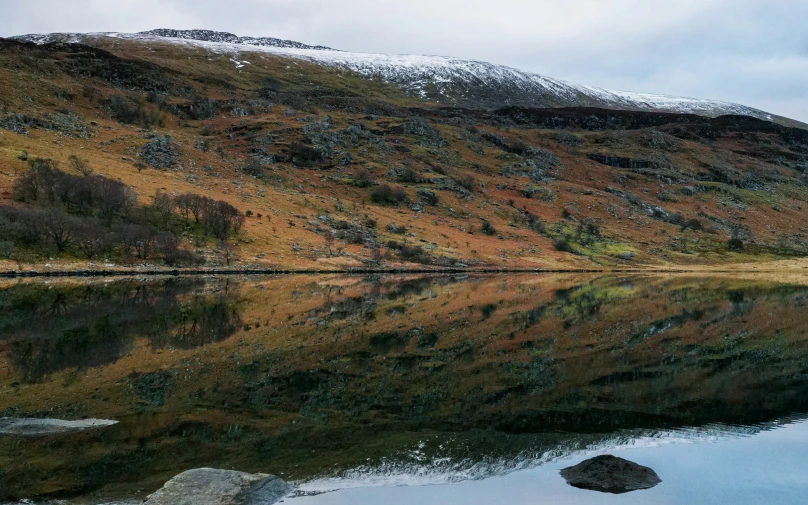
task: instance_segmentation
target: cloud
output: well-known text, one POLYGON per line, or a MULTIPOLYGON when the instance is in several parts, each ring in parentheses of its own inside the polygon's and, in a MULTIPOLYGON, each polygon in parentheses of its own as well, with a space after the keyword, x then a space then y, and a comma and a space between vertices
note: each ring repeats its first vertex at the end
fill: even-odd
POLYGON ((355 51, 376 52, 442 54, 496 62, 580 83, 619 89, 721 99, 738 102, 808 122, 808 41, 802 25, 808 17, 808 3, 803 0, 658 0, 497 0, 395 0, 149 0, 85 1, 41 0, 1 0, 0 36, 61 31, 140 31, 159 27, 182 28, 205 28, 255 36, 272 36, 355 51))

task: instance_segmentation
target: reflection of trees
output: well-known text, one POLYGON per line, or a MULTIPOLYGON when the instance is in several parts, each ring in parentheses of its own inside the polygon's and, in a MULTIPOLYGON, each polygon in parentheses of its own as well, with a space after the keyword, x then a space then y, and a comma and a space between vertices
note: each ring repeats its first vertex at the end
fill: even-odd
POLYGON ((109 285, 67 286, 52 287, 30 284, 16 286, 0 292, 0 311, 7 316, 0 323, 2 339, 8 342, 10 360, 21 382, 38 382, 48 374, 69 368, 89 368, 113 363, 130 350, 134 336, 146 335, 154 347, 174 347, 189 349, 209 343, 223 340, 232 335, 242 323, 236 304, 237 288, 230 287, 215 295, 198 294, 205 286, 205 282, 198 280, 172 280, 148 284, 121 282, 109 285), (188 301, 182 300, 191 295, 188 301))
POLYGON ((131 347, 131 341, 119 328, 111 323, 108 315, 104 315, 96 324, 73 328, 51 338, 34 339, 15 341, 11 344, 11 360, 19 375, 19 379, 24 382, 35 382, 40 380, 46 375, 63 369, 76 367, 83 368, 100 366, 114 362, 131 347))
POLYGON ((193 302, 183 307, 178 311, 159 321, 147 333, 151 347, 162 348, 170 347, 182 349, 192 349, 207 344, 224 340, 236 332, 243 322, 236 308, 231 308, 231 298, 223 294, 217 294, 212 301, 197 296, 193 302))
POLYGON ((365 288, 365 292, 357 296, 344 296, 340 288, 327 288, 325 303, 310 312, 309 316, 315 318, 326 321, 351 320, 360 318, 370 320, 374 319, 377 306, 386 301, 393 301, 398 299, 424 295, 427 290, 431 290, 436 286, 444 286, 461 280, 461 278, 452 276, 438 276, 436 277, 426 277, 388 282, 382 282, 377 278, 369 278, 365 288))

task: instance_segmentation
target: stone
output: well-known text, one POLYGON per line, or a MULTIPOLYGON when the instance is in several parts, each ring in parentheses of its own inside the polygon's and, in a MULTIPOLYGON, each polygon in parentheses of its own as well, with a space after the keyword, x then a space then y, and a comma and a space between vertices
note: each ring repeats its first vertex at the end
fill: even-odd
POLYGON ((23 418, 12 418, 6 417, 0 419, 0 435, 31 436, 42 436, 56 434, 70 433, 90 429, 101 428, 117 424, 117 421, 96 419, 89 419, 70 421, 55 419, 23 418))
POLYGON ((577 465, 563 469, 560 473, 570 485, 579 488, 616 494, 651 488, 659 484, 661 480, 652 469, 615 456, 607 455, 601 455, 582 462, 577 465))
POLYGON ((142 147, 138 155, 142 159, 153 168, 164 169, 175 167, 181 156, 181 149, 177 144, 173 142, 172 137, 167 135, 156 137, 142 147))
POLYGON ((202 468, 184 472, 171 479, 160 489, 147 498, 143 505, 269 505, 278 502, 293 491, 294 487, 280 478, 265 474, 251 474, 229 470, 202 468))

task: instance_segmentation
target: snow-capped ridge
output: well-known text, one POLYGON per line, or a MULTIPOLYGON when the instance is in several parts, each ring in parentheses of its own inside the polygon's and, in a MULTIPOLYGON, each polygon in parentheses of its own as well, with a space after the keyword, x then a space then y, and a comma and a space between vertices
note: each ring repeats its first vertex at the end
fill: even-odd
POLYGON ((312 46, 293 41, 267 37, 253 38, 255 37, 240 37, 231 33, 197 29, 191 30, 178 30, 162 28, 138 33, 135 35, 140 35, 146 37, 159 37, 212 42, 247 45, 263 47, 293 48, 298 49, 323 50, 334 50, 324 46, 312 46))
POLYGON ((235 55, 244 52, 261 52, 309 61, 318 64, 353 71, 367 78, 377 78, 396 85, 408 94, 440 103, 470 107, 496 108, 511 105, 542 108, 559 107, 591 107, 613 109, 696 114, 713 117, 723 115, 743 115, 771 121, 775 118, 769 113, 739 104, 724 101, 612 90, 577 84, 505 66, 479 61, 442 56, 409 55, 405 54, 393 55, 342 51, 322 46, 312 46, 293 41, 264 37, 241 37, 231 33, 206 30, 176 30, 164 28, 131 34, 119 33, 24 35, 14 39, 41 44, 53 42, 91 42, 93 37, 112 37, 132 40, 155 41, 203 47, 213 52, 235 55))

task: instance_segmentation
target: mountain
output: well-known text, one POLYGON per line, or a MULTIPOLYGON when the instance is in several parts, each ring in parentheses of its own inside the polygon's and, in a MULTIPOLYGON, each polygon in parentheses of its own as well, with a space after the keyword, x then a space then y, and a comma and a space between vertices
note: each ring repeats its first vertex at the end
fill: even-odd
POLYGON ((56 34, 0 40, 0 269, 98 268, 247 266, 263 269, 574 269, 711 265, 790 258, 808 255, 808 130, 757 117, 754 111, 721 104, 623 95, 569 84, 489 64, 437 57, 362 55, 271 38, 253 39, 219 32, 158 30, 139 34, 56 34))
POLYGON ((91 37, 104 36, 144 41, 165 41, 180 44, 194 44, 220 53, 235 54, 253 52, 263 52, 311 61, 319 64, 351 70, 367 78, 378 78, 396 85, 408 94, 439 103, 470 107, 483 107, 496 108, 506 106, 539 107, 590 107, 628 110, 688 113, 712 117, 729 114, 749 116, 795 126, 795 121, 742 105, 723 101, 611 90, 576 84, 500 65, 478 61, 439 56, 393 55, 349 52, 272 38, 240 37, 229 33, 206 30, 185 30, 157 29, 133 34, 109 33, 84 35, 76 34, 29 35, 14 37, 18 40, 43 43, 58 41, 85 41, 91 37))

